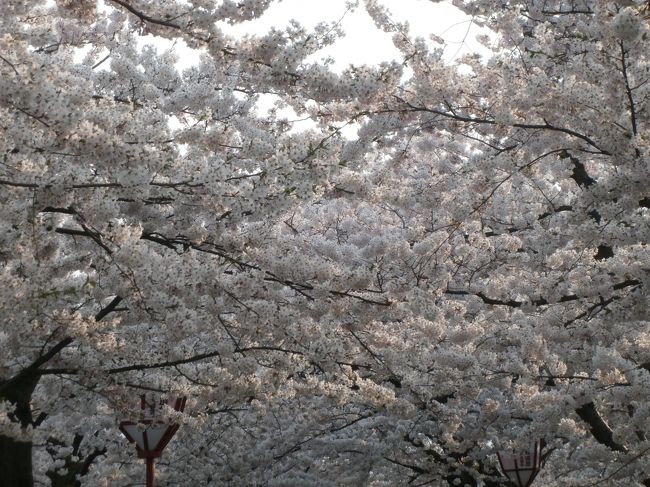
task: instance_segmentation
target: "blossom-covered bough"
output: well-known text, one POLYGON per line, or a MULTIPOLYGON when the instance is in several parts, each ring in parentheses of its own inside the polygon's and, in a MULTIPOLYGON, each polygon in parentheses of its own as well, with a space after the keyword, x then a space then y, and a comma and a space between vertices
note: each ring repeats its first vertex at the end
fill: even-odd
POLYGON ((351 68, 339 74, 307 59, 339 36, 338 28, 325 24, 310 32, 296 26, 242 39, 229 38, 215 21, 241 22, 262 15, 270 1, 58 1, 51 3, 8 1, 0 21, 0 253, 1 260, 0 467, 11 485, 127 485, 141 471, 117 431, 119 418, 134 416, 127 399, 145 391, 189 396, 180 430, 159 465, 162 485, 506 485, 498 470, 496 447, 523 449, 541 437, 553 451, 537 482, 548 485, 648 485, 650 350, 648 300, 650 46, 647 4, 628 1, 459 1, 457 6, 493 31, 485 40, 492 57, 465 56, 450 66, 441 61, 442 48, 413 37, 373 0, 364 3, 378 27, 391 34, 404 62, 351 68), (201 53, 197 65, 179 73, 174 52, 136 46, 144 34, 186 43, 201 53), (315 123, 303 131, 272 111, 266 116, 255 107, 259 94, 269 94, 315 123), (358 124, 356 138, 342 137, 343 126, 358 124))

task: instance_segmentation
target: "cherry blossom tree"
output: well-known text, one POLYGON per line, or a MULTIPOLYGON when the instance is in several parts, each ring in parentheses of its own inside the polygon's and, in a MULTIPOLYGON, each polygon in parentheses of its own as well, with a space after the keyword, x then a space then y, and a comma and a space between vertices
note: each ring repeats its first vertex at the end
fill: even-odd
POLYGON ((60 2, 46 6, 36 2, 7 2, 2 21, 2 244, 2 433, 0 442, 2 466, 10 485, 31 485, 34 470, 37 482, 63 485, 90 474, 85 484, 112 484, 130 473, 117 467, 126 458, 115 428, 117 419, 128 414, 127 398, 149 389, 180 391, 194 397, 194 420, 207 422, 206 433, 236 411, 252 411, 254 398, 287 394, 274 387, 308 366, 302 361, 283 370, 280 363, 294 359, 281 345, 288 337, 284 324, 300 320, 298 308, 311 284, 288 280, 271 229, 299 202, 322 194, 331 171, 338 167, 339 130, 314 129, 293 133, 287 120, 260 115, 255 106, 260 93, 282 97, 285 103, 303 104, 306 93, 318 93, 318 101, 355 97, 369 86, 394 85, 400 69, 390 64, 366 71, 358 80, 326 73, 321 65, 304 62, 305 58, 338 37, 336 26, 322 25, 308 33, 297 25, 256 38, 236 40, 223 35, 214 21, 241 22, 262 14, 269 2, 106 2, 60 2), (184 42, 200 51, 200 64, 181 73, 175 69, 173 48, 159 54, 154 47, 137 48, 144 34, 184 42), (271 267, 263 267, 273 254, 278 258, 271 267))
MULTIPOLYGON (((607 2, 510 2, 495 9, 495 2, 458 2, 458 6, 496 33, 483 41, 495 53, 489 60, 466 55, 455 68, 442 64, 440 49, 427 49, 424 41, 410 38, 406 26, 394 23, 377 2, 366 2, 378 26, 392 34, 414 73, 367 122, 359 135, 376 149, 364 193, 352 186, 341 188, 363 195, 377 215, 357 217, 359 226, 384 219, 395 227, 389 238, 376 228, 369 232, 385 245, 375 258, 376 285, 390 294, 389 301, 411 309, 393 321, 381 320, 388 333, 374 322, 362 324, 371 353, 398 377, 396 392, 421 398, 423 407, 392 460, 424 483, 430 474, 475 486, 489 469, 488 453, 497 442, 521 448, 536 438, 545 438, 556 451, 542 482, 549 485, 650 484, 645 460, 648 357, 644 343, 647 335, 648 223, 648 5, 607 2), (415 320, 431 335, 419 338, 415 320), (387 344, 386 334, 399 342, 387 344)), ((360 235, 348 227, 345 235, 360 235)), ((366 239, 359 247, 372 247, 366 239)))
POLYGON ((648 6, 636 2, 459 0, 456 5, 492 33, 483 39, 490 56, 466 55, 451 65, 442 62, 444 45, 414 37, 375 0, 365 1, 366 11, 402 52, 401 63, 351 67, 338 75, 311 56, 341 36, 337 25, 318 25, 311 33, 295 23, 286 29, 238 39, 223 34, 216 21, 241 22, 263 15, 270 1, 58 1, 52 4, 9 1, 0 23, 0 59, 2 302, 0 382, 0 465, 10 485, 132 485, 142 468, 117 431, 118 421, 137 415, 134 399, 144 392, 186 394, 189 399, 181 428, 159 464, 161 485, 447 485, 504 486, 494 452, 544 438, 551 458, 539 481, 547 485, 650 485, 647 460, 649 345, 648 290, 650 228, 648 6), (179 73, 173 48, 138 47, 148 34, 195 48, 200 61, 179 73), (274 111, 263 115, 256 105, 262 93, 313 122, 304 130, 274 111), (353 138, 341 134, 350 125, 359 129, 353 138))

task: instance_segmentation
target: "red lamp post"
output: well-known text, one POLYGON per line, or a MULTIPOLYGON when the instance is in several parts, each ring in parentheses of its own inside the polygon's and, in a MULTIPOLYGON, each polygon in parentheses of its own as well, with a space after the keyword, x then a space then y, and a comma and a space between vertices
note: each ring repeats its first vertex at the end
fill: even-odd
POLYGON ((187 398, 170 396, 165 399, 141 395, 141 419, 136 423, 128 421, 120 422, 120 429, 130 443, 135 443, 138 457, 146 460, 146 487, 154 487, 154 459, 160 457, 164 449, 179 428, 179 424, 167 424, 160 422, 161 408, 166 405, 179 412, 184 410, 187 398))
POLYGON ((544 446, 544 440, 537 440, 529 449, 516 452, 510 452, 498 451, 497 456, 503 473, 518 487, 530 487, 532 483, 543 466, 546 458, 550 452, 542 454, 542 450, 544 446))

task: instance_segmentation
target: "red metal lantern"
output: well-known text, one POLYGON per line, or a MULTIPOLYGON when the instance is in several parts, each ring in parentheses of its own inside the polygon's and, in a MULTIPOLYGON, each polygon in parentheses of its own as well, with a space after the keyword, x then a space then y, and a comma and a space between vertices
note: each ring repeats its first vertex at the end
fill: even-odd
POLYGON ((146 459, 146 487, 154 487, 154 459, 160 457, 164 449, 179 428, 179 424, 167 424, 160 421, 162 407, 166 405, 179 412, 184 410, 187 398, 170 396, 166 398, 161 398, 142 395, 140 404, 141 408, 141 418, 137 423, 129 421, 120 423, 120 429, 130 443, 135 443, 138 457, 146 459))
POLYGON ((517 452, 507 452, 501 451, 496 453, 503 473, 518 487, 530 487, 532 483, 543 466, 548 453, 542 455, 542 450, 544 446, 544 440, 537 440, 529 449, 517 452))

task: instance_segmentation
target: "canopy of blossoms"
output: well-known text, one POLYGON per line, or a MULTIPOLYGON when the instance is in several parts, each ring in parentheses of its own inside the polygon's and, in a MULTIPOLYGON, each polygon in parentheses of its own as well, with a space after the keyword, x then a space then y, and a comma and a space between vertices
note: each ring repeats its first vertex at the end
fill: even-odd
POLYGON ((491 33, 482 39, 489 56, 468 55, 444 63, 445 44, 416 37, 376 0, 359 4, 402 53, 400 60, 334 72, 316 54, 344 34, 337 25, 324 23, 309 31, 298 24, 240 38, 225 35, 219 22, 240 23, 262 16, 272 0, 58 0, 51 2, 5 0, 0 23, 0 467, 13 486, 127 486, 142 478, 142 465, 119 432, 120 421, 137 420, 143 392, 188 397, 184 413, 163 410, 180 428, 157 464, 159 485, 361 486, 432 485, 506 486, 495 452, 544 442, 547 461, 535 482, 542 486, 650 485, 650 318, 648 314, 650 275, 650 4, 641 1, 457 0, 454 4, 491 33), (148 34, 194 48, 198 62, 181 72, 176 68, 177 53, 142 43, 148 34), (278 101, 267 114, 258 109, 262 94, 278 101), (289 110, 311 123, 299 125, 282 114, 289 110))

